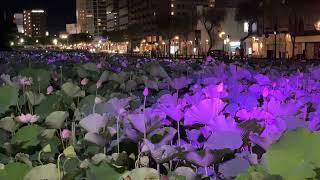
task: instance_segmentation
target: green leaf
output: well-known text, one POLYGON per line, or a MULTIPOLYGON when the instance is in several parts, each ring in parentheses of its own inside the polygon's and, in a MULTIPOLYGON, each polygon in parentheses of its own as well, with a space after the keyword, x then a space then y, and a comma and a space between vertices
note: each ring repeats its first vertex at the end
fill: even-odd
POLYGON ((0 114, 4 113, 8 110, 10 106, 16 105, 18 101, 19 90, 17 88, 10 86, 3 86, 1 87, 0 88, 0 114))
POLYGON ((48 127, 55 129, 61 129, 64 125, 65 120, 69 117, 69 113, 64 111, 57 111, 52 113, 46 118, 45 123, 48 127))
POLYGON ((118 180, 121 176, 121 174, 115 170, 112 166, 104 162, 97 166, 93 166, 91 165, 89 169, 87 171, 87 176, 88 180, 107 180, 105 179, 112 180, 118 180))
POLYGON ((24 180, 57 180, 58 178, 58 173, 56 165, 50 163, 50 164, 34 167, 24 178, 24 180))
POLYGON ((39 126, 35 125, 27 125, 29 126, 25 126, 18 130, 16 134, 15 133, 12 139, 11 138, 11 143, 14 144, 20 144, 21 142, 21 146, 19 146, 23 149, 28 149, 26 148, 37 146, 40 142, 40 136, 43 130, 43 128, 39 126))
POLYGON ((64 156, 67 158, 77 157, 75 150, 73 146, 70 146, 66 148, 63 152, 64 156))
POLYGON ((34 93, 30 91, 28 91, 27 93, 26 91, 26 95, 28 99, 28 101, 29 101, 31 105, 36 106, 34 105, 38 105, 46 98, 42 93, 38 94, 34 93))
POLYGON ((99 71, 96 64, 94 63, 87 63, 83 65, 83 68, 89 71, 93 71, 98 72, 99 71))
POLYGON ((53 138, 55 136, 56 130, 57 129, 47 129, 43 130, 43 131, 41 135, 43 137, 48 140, 53 138))
POLYGON ((0 120, 0 128, 7 131, 12 133, 16 131, 19 128, 20 124, 13 119, 15 118, 10 117, 6 117, 0 120))
POLYGON ((33 83, 32 88, 33 90, 37 90, 38 91, 40 85, 40 89, 43 90, 47 88, 49 84, 51 77, 51 76, 50 72, 44 69, 39 69, 25 68, 21 73, 20 71, 20 75, 28 77, 31 77, 33 79, 33 83))
POLYGON ((35 110, 36 114, 40 116, 40 117, 44 119, 45 118, 51 113, 55 111, 59 110, 59 105, 60 107, 61 100, 60 96, 56 95, 51 95, 53 96, 49 96, 40 103, 39 106, 37 106, 35 110))
POLYGON ((248 168, 247 172, 243 173, 236 178, 235 180, 282 180, 284 179, 280 176, 276 175, 272 175, 268 174, 262 166, 252 166, 248 168))
POLYGON ((320 133, 313 133, 306 129, 298 129, 298 130, 286 132, 279 141, 274 144, 270 146, 267 152, 264 156, 265 160, 265 166, 267 170, 270 174, 276 175, 280 175, 286 180, 300 180, 308 178, 314 178, 316 175, 315 169, 320 167, 320 158, 319 154, 320 150, 320 133))
POLYGON ((158 174, 157 170, 150 168, 138 168, 129 172, 122 176, 124 178, 130 177, 130 180, 158 180, 160 179, 158 174))
POLYGON ((5 168, 0 170, 0 179, 3 180, 23 180, 24 176, 29 172, 31 168, 27 165, 22 163, 10 163, 6 165, 5 168))
POLYGON ((84 97, 85 95, 85 91, 82 91, 80 87, 71 83, 68 82, 68 83, 63 84, 62 87, 63 92, 68 96, 72 98, 79 97, 84 97))
POLYGON ((42 148, 42 152, 46 153, 50 153, 52 151, 51 146, 52 145, 48 144, 46 146, 42 148))

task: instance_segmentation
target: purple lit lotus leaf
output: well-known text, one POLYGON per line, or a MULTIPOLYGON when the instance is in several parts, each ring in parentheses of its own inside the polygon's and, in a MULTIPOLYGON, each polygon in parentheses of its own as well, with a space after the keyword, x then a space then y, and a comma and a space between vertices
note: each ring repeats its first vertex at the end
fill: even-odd
POLYGON ((245 159, 241 157, 237 156, 237 157, 233 159, 221 164, 219 168, 219 172, 223 174, 223 176, 228 178, 232 177, 236 177, 237 176, 244 172, 246 172, 250 165, 250 163, 245 159))
POLYGON ((216 150, 229 149, 233 150, 238 149, 242 146, 243 143, 242 138, 242 134, 239 132, 231 132, 233 131, 226 132, 220 131, 222 132, 215 132, 211 135, 207 141, 204 146, 207 149, 216 150))
POLYGON ((94 114, 92 114, 82 119, 79 124, 83 128, 87 131, 91 133, 99 133, 101 129, 102 129, 107 125, 108 119, 106 115, 94 114))
POLYGON ((178 90, 182 89, 186 87, 190 84, 191 84, 192 80, 187 78, 183 76, 182 77, 173 79, 170 83, 170 84, 174 89, 178 90))
POLYGON ((216 116, 218 116, 225 106, 226 104, 221 100, 216 98, 214 99, 208 99, 202 100, 199 104, 195 105, 194 105, 189 109, 186 111, 185 116, 184 122, 186 126, 188 126, 196 124, 208 124, 212 121, 213 121, 216 116))
POLYGON ((186 155, 186 159, 191 162, 198 165, 199 166, 203 167, 207 167, 211 165, 214 159, 214 157, 212 153, 208 150, 206 150, 197 152, 196 151, 187 153, 186 155))
POLYGON ((85 140, 92 143, 102 146, 104 146, 106 144, 106 140, 100 135, 96 133, 92 133, 90 132, 86 134, 84 138, 84 140, 85 140))

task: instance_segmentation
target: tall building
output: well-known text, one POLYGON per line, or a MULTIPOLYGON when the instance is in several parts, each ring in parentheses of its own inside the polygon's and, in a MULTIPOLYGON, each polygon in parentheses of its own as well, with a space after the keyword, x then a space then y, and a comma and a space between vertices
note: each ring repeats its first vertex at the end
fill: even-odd
POLYGON ((67 34, 77 34, 81 32, 80 27, 78 24, 66 24, 66 30, 67 34))
POLYGON ((43 10, 26 10, 23 12, 24 30, 24 34, 29 37, 43 37, 46 35, 47 27, 47 21, 46 12, 43 10))
POLYGON ((18 32, 23 34, 24 32, 23 16, 23 14, 21 13, 15 13, 14 16, 14 21, 17 27, 18 32))
POLYGON ((76 3, 76 7, 77 23, 80 28, 81 33, 87 33, 94 34, 94 17, 92 0, 77 0, 76 3))
POLYGON ((103 32, 107 30, 107 0, 77 0, 76 4, 77 12, 77 23, 79 24, 82 33, 89 33, 96 36, 100 36, 104 33, 103 32))
POLYGON ((107 30, 108 32, 113 31, 124 30, 128 28, 129 17, 128 7, 128 0, 107 0, 107 30))

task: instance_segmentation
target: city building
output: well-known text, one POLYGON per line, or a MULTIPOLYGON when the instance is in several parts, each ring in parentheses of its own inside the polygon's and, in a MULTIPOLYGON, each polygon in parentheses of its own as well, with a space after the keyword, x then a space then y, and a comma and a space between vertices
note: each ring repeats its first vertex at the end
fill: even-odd
POLYGON ((24 32, 23 16, 23 14, 21 13, 15 13, 14 16, 14 21, 17 27, 18 32, 23 34, 24 32))
POLYGON ((88 33, 96 36, 100 36, 104 33, 103 32, 107 30, 107 0, 77 0, 76 4, 77 18, 77 22, 79 25, 82 33, 88 33))
POLYGON ((25 36, 32 37, 43 37, 46 35, 47 29, 47 18, 46 13, 44 10, 38 9, 36 10, 24 10, 23 15, 23 22, 24 32, 25 36))
POLYGON ((66 30, 67 34, 77 34, 81 32, 81 28, 80 27, 78 24, 66 24, 66 30))
POLYGON ((114 31, 124 30, 128 28, 129 17, 128 6, 128 0, 107 0, 107 32, 114 31))
POLYGON ((94 20, 93 5, 92 0, 77 0, 76 3, 76 7, 77 23, 80 28, 80 32, 83 33, 87 33, 94 34, 95 30, 94 25, 94 20))
POLYGON ((281 5, 276 8, 272 7, 273 13, 265 13, 264 15, 258 24, 258 28, 257 33, 246 40, 245 47, 246 53, 251 56, 255 57, 272 59, 277 58, 285 59, 294 58, 316 59, 320 59, 320 27, 317 31, 317 24, 320 23, 320 10, 319 12, 320 1, 315 1, 311 3, 304 3, 303 7, 296 7, 294 9, 286 4, 281 5))

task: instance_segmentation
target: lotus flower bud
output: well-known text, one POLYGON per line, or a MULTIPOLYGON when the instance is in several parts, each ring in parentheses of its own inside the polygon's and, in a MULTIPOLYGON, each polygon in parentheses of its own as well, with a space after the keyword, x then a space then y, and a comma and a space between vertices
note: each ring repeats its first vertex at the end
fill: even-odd
POLYGON ((96 84, 97 89, 101 88, 102 84, 102 81, 100 80, 98 80, 96 84))
POLYGON ((53 94, 51 93, 55 90, 54 89, 52 86, 48 86, 47 91, 47 95, 53 94))
POLYGON ((87 78, 83 78, 85 79, 82 79, 80 83, 81 83, 82 86, 86 86, 88 84, 89 80, 87 78))
POLYGON ((145 87, 144 92, 143 90, 143 94, 145 97, 149 95, 149 91, 148 87, 145 87))
POLYGON ((265 98, 269 96, 269 91, 268 87, 264 87, 263 91, 262 92, 263 97, 265 98))
POLYGON ((72 133, 71 131, 67 129, 63 129, 63 131, 61 133, 61 138, 63 139, 67 139, 71 137, 72 133))
POLYGON ((219 92, 223 92, 224 88, 224 83, 222 81, 217 87, 217 91, 219 92))

